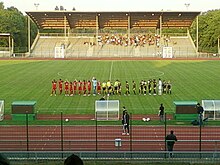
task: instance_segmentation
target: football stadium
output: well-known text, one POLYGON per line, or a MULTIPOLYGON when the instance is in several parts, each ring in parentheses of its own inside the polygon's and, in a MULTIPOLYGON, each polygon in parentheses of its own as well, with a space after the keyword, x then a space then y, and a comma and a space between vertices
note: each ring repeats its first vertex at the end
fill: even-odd
MULTIPOLYGON (((199 21, 202 12, 186 11, 146 11, 112 12, 104 11, 96 12, 57 10, 53 11, 27 11, 27 48, 25 52, 14 51, 14 35, 7 33, 0 33, 0 44, 7 42, 5 48, 1 44, 0 51, 0 152, 10 164, 39 164, 60 165, 72 154, 77 155, 87 165, 159 164, 218 164, 220 159, 220 105, 219 88, 220 84, 219 55, 219 36, 217 39, 217 51, 209 53, 200 51, 201 27, 199 21), (33 34, 34 27, 38 30, 33 34)), ((220 37, 219 26, 216 31, 220 37)))

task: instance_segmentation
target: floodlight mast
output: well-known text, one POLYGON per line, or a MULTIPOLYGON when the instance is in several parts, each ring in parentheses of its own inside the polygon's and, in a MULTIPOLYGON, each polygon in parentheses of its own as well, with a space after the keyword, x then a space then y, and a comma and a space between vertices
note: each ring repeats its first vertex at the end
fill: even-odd
POLYGON ((190 3, 186 3, 184 4, 186 7, 187 12, 190 5, 190 3))
POLYGON ((34 3, 34 5, 36 9, 37 10, 38 10, 38 6, 41 4, 37 3, 34 3))

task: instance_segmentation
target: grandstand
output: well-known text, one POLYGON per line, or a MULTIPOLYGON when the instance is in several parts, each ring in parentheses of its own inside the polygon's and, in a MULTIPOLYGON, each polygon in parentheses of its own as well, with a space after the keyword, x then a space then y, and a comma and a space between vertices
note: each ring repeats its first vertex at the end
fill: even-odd
POLYGON ((31 48, 31 57, 45 57, 54 58, 55 49, 59 47, 64 47, 64 58, 101 57, 162 57, 163 47, 172 47, 173 52, 172 53, 174 57, 197 57, 197 49, 187 29, 192 25, 193 20, 201 13, 199 12, 69 12, 65 11, 41 12, 25 12, 41 30, 50 29, 62 29, 63 33, 56 34, 48 33, 39 33, 36 38, 34 43, 31 48), (186 32, 178 35, 173 33, 166 34, 162 33, 165 28, 182 28, 186 29, 186 32), (86 29, 90 29, 90 33, 74 33, 74 28, 82 31, 86 31, 86 29))

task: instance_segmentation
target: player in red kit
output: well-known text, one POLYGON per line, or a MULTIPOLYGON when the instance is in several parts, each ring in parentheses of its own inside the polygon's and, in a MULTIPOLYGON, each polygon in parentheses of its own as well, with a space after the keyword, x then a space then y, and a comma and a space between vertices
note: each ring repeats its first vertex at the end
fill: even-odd
POLYGON ((87 83, 88 91, 88 96, 92 95, 91 94, 91 85, 92 85, 90 80, 89 79, 87 83))
POLYGON ((73 83, 71 81, 69 85, 70 96, 73 96, 73 83))
POLYGON ((65 96, 69 96, 69 82, 67 80, 64 82, 65 96))
POLYGON ((76 95, 77 87, 77 81, 75 79, 73 82, 73 91, 74 93, 72 94, 76 95))
POLYGON ((78 94, 81 95, 82 87, 82 83, 79 79, 78 84, 78 94))
POLYGON ((99 80, 97 83, 97 92, 99 96, 101 93, 101 82, 99 80))
POLYGON ((82 85, 83 83, 83 96, 86 96, 87 88, 86 87, 87 83, 84 79, 82 85))
POLYGON ((63 80, 61 79, 60 78, 58 82, 59 86, 59 90, 61 96, 62 93, 63 85, 63 80))
POLYGON ((52 81, 52 89, 50 97, 51 96, 54 94, 56 96, 57 82, 55 79, 53 80, 52 81))

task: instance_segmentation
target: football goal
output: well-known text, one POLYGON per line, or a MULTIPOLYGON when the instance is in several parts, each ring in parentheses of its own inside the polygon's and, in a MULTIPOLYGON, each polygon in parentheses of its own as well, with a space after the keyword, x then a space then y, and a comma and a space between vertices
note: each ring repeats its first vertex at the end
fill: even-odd
POLYGON ((58 58, 64 58, 65 54, 65 51, 64 46, 60 46, 62 47, 55 47, 55 56, 53 57, 58 58))
POLYGON ((106 121, 119 120, 119 100, 99 100, 95 102, 95 119, 99 121, 106 121))
POLYGON ((0 100, 0 120, 1 122, 4 118, 4 100, 0 100))
POLYGON ((164 58, 173 58, 173 51, 172 47, 163 47, 162 52, 163 59, 164 58))

